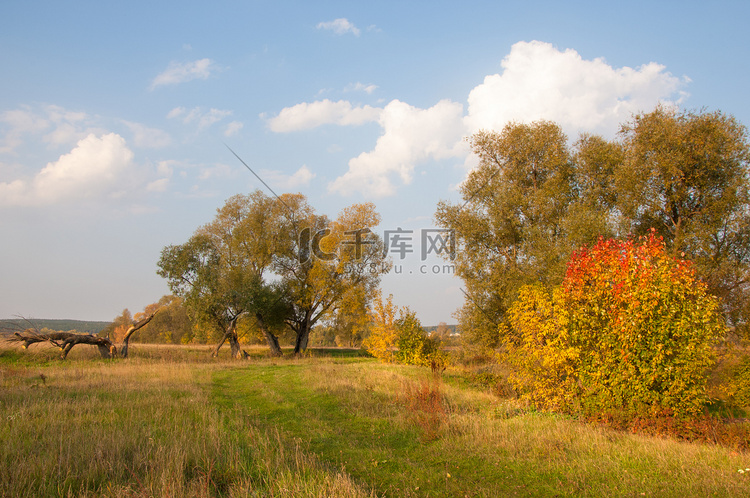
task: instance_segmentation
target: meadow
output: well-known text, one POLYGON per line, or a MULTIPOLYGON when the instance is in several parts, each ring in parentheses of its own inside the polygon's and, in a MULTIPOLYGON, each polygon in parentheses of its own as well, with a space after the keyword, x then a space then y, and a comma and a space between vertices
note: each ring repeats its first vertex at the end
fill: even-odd
POLYGON ((267 359, 259 348, 248 361, 210 358, 208 347, 147 346, 133 344, 129 360, 101 360, 96 351, 83 347, 75 348, 65 362, 58 360, 56 350, 37 345, 26 351, 10 346, 0 348, 0 496, 129 496, 223 496, 398 497, 441 496, 749 496, 750 484, 750 453, 722 446, 627 433, 557 415, 533 411, 513 399, 503 398, 480 386, 467 371, 452 367, 437 377, 427 368, 381 363, 354 350, 313 350, 304 358, 267 359))

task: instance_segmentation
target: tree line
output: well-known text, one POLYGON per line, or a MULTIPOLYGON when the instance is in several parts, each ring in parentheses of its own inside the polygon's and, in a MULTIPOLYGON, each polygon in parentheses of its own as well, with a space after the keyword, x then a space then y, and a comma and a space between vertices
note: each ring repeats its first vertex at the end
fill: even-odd
POLYGON ((441 226, 455 231, 457 245, 455 262, 456 274, 465 282, 466 303, 458 313, 459 327, 471 345, 493 349, 503 342, 509 310, 524 285, 538 283, 551 287, 562 283, 570 255, 581 247, 595 245, 600 238, 632 239, 654 233, 663 239, 670 254, 693 261, 699 278, 707 284, 708 292, 719 299, 726 324, 739 334, 745 334, 750 313, 750 200, 748 178, 750 155, 746 128, 732 116, 719 112, 689 112, 659 105, 653 112, 634 115, 613 140, 583 133, 571 146, 559 125, 545 120, 528 124, 512 123, 500 131, 480 131, 468 140, 480 163, 461 186, 461 203, 440 202, 435 216, 441 226))

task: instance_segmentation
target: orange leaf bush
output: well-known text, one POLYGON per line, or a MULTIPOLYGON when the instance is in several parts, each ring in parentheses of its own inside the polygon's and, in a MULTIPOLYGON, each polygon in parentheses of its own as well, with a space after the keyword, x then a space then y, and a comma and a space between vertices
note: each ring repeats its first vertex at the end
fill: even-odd
POLYGON ((636 417, 670 414, 680 417, 699 414, 707 401, 706 374, 713 361, 713 346, 725 330, 716 299, 708 294, 704 283, 699 280, 689 262, 669 255, 663 241, 653 233, 636 241, 600 240, 594 247, 582 249, 571 256, 563 283, 550 294, 536 286, 522 288, 518 299, 509 311, 509 322, 512 329, 505 356, 514 368, 510 380, 526 399, 541 408, 631 420, 636 417))

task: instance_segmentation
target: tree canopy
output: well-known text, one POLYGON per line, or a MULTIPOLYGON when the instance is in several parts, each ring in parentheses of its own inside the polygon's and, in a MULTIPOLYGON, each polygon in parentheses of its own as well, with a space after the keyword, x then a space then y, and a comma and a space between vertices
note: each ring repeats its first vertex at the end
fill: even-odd
POLYGON ((224 332, 217 348, 228 339, 234 356, 241 355, 236 321, 250 317, 264 336, 273 354, 282 354, 275 331, 284 323, 295 332, 295 354, 306 349, 311 328, 318 321, 334 312, 342 301, 357 293, 367 298, 378 284, 380 275, 385 271, 381 241, 370 230, 380 222, 373 204, 356 204, 346 209, 331 223, 326 216, 317 214, 302 194, 284 194, 275 199, 255 190, 252 194, 232 196, 218 212, 213 221, 198 229, 186 243, 164 247, 157 272, 167 279, 173 292, 182 297, 193 319, 200 323, 210 323, 224 332))
POLYGON ((645 234, 654 229, 674 256, 693 259, 699 277, 707 283, 709 292, 721 299, 725 319, 732 325, 744 327, 750 314, 748 279, 750 275, 750 203, 748 173, 750 154, 746 128, 731 116, 718 112, 689 112, 661 106, 651 112, 636 115, 624 125, 615 141, 584 133, 572 147, 558 125, 544 120, 529 124, 511 123, 499 132, 481 131, 468 140, 480 162, 461 186, 462 203, 440 202, 435 216, 439 224, 456 233, 456 272, 465 282, 467 301, 458 314, 462 331, 470 341, 483 347, 497 347, 510 308, 523 285, 535 283, 553 287, 561 282, 569 255, 581 246, 594 244, 600 236, 626 239, 645 234))

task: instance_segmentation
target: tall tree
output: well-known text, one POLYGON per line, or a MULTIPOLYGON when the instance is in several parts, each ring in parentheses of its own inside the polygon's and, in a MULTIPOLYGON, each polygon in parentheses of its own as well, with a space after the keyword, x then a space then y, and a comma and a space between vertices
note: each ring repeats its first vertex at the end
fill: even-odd
POLYGON ((356 289, 369 296, 377 285, 381 274, 387 270, 380 240, 371 230, 380 222, 373 204, 359 204, 346 208, 333 223, 326 216, 317 214, 302 194, 286 194, 274 199, 258 191, 249 195, 238 195, 229 199, 212 222, 198 229, 188 242, 182 245, 165 247, 159 265, 159 274, 167 278, 174 293, 183 297, 196 320, 213 322, 224 332, 216 350, 228 339, 234 356, 240 354, 237 332, 237 320, 249 316, 255 319, 273 354, 280 355, 281 350, 272 325, 285 320, 295 334, 295 354, 306 349, 310 331, 313 325, 336 310, 346 295, 356 289))
POLYGON ((599 237, 628 237, 644 235, 652 229, 663 236, 673 256, 694 260, 699 277, 707 283, 710 293, 722 299, 724 315, 731 324, 744 327, 750 322, 750 150, 746 128, 731 116, 718 112, 687 112, 660 106, 652 112, 639 114, 623 126, 618 139, 612 141, 584 133, 570 153, 560 128, 549 122, 507 125, 502 132, 479 132, 469 140, 480 162, 461 187, 463 202, 458 205, 440 202, 435 216, 441 225, 456 232, 456 273, 465 280, 467 301, 458 316, 464 335, 481 346, 494 347, 505 324, 508 307, 517 297, 519 286, 530 283, 557 284, 563 276, 564 263, 573 249, 594 244, 599 237))
POLYGON ((564 222, 566 236, 569 240, 569 245, 575 248, 596 243, 599 237, 612 238, 618 233, 618 226, 615 222, 618 197, 614 182, 615 173, 622 165, 625 155, 624 145, 618 142, 610 141, 595 135, 583 134, 575 144, 573 152, 573 176, 574 198, 569 207, 564 222))
POLYGON ((107 338, 114 343, 121 343, 128 329, 133 324, 133 317, 130 311, 127 308, 108 325, 103 329, 99 335, 107 338))
POLYGON ((332 223, 327 217, 316 214, 302 194, 285 194, 279 198, 287 212, 284 221, 285 248, 276 255, 275 270, 282 278, 289 295, 294 312, 287 321, 295 333, 295 355, 306 349, 311 328, 320 320, 334 312, 348 293, 359 289, 368 299, 379 283, 380 275, 390 269, 384 261, 382 241, 372 230, 381 220, 372 203, 356 204, 344 209, 332 223))
POLYGON ((664 237, 674 256, 684 253, 695 262, 698 273, 708 284, 710 292, 722 299, 725 315, 734 324, 747 322, 749 317, 748 286, 750 282, 750 201, 748 171, 750 164, 750 149, 746 128, 733 117, 719 112, 687 112, 661 106, 649 113, 639 114, 622 127, 621 138, 627 155, 614 175, 618 194, 617 206, 622 231, 642 235, 652 228, 664 237))
POLYGON ((503 322, 508 308, 516 298, 518 290, 522 285, 534 282, 557 283, 562 275, 562 268, 570 249, 564 229, 567 210, 574 197, 571 157, 566 145, 566 137, 559 126, 546 120, 529 124, 510 123, 500 132, 479 132, 470 139, 472 150, 479 158, 479 164, 460 187, 463 199, 461 204, 439 203, 435 217, 441 226, 454 231, 457 245, 455 262, 456 274, 463 279, 466 287, 467 303, 458 315, 462 332, 473 342, 491 348, 497 344, 499 324, 503 322))
POLYGON ((194 336, 193 324, 189 317, 182 298, 172 295, 164 295, 157 302, 147 305, 143 312, 135 314, 134 319, 139 320, 150 315, 158 309, 159 313, 155 315, 148 327, 139 331, 137 335, 133 337, 134 341, 142 342, 184 344, 189 343, 194 336))
POLYGON ((215 350, 216 355, 225 341, 229 341, 232 357, 243 357, 237 333, 237 321, 244 316, 252 316, 265 336, 272 354, 281 355, 277 337, 267 327, 267 321, 282 319, 285 312, 284 292, 277 284, 265 280, 273 261, 279 239, 278 215, 279 209, 274 200, 257 191, 248 195, 237 195, 229 199, 212 222, 200 228, 185 244, 166 247, 162 252, 158 273, 168 279, 172 291, 185 299, 185 303, 196 321, 213 323, 223 332, 215 350))

